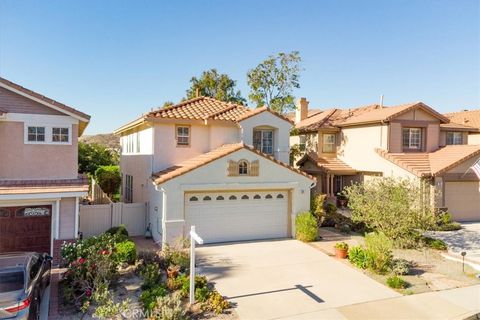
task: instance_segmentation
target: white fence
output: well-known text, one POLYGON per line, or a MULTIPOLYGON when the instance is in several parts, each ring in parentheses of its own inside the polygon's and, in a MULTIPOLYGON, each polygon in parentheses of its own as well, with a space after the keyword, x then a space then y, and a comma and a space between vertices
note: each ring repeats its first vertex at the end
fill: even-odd
POLYGON ((108 196, 101 188, 92 177, 91 182, 91 190, 90 188, 91 194, 92 204, 98 205, 99 204, 111 204, 112 202, 110 198, 108 196))
POLYGON ((84 238, 100 234, 114 226, 125 225, 126 228, 131 236, 139 236, 145 234, 147 214, 147 208, 145 203, 125 203, 120 202, 116 203, 91 205, 80 205, 79 218, 79 231, 82 232, 84 238))

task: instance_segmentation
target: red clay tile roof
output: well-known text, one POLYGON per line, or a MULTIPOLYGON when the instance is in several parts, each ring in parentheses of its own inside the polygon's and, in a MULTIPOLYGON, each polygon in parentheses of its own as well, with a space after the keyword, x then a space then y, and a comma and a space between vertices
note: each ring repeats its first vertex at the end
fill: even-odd
POLYGON ((20 194, 43 193, 77 192, 88 192, 89 186, 87 176, 81 175, 76 179, 68 179, 46 180, 0 180, 0 195, 20 194))
POLYGON ((440 123, 440 128, 443 130, 455 130, 462 131, 475 132, 479 132, 480 130, 480 128, 477 128, 466 125, 461 124, 453 122, 449 122, 451 123, 441 124, 440 123))
POLYGON ((211 151, 185 161, 173 166, 160 171, 152 175, 153 182, 158 185, 182 175, 201 167, 209 163, 242 149, 246 149, 280 165, 294 172, 310 179, 315 180, 315 178, 300 170, 294 168, 286 164, 249 146, 242 143, 236 144, 227 144, 211 151))
POLYGON ((389 153, 382 149, 376 149, 377 153, 386 159, 419 177, 436 176, 440 175, 467 160, 480 155, 480 145, 449 145, 430 153, 389 153))
POLYGON ((475 109, 477 110, 467 110, 458 112, 454 112, 445 114, 446 117, 450 119, 451 122, 476 128, 480 128, 480 109, 475 109))
POLYGON ((59 108, 63 110, 76 115, 88 121, 90 118, 90 116, 86 114, 64 104, 47 97, 38 93, 21 86, 1 77, 0 78, 0 83, 29 95, 43 101, 44 102, 59 108))
MULTIPOLYGON (((323 110, 319 109, 309 109, 308 111, 307 118, 309 118, 319 113, 323 112, 323 110)), ((289 120, 294 121, 295 121, 296 113, 294 110, 293 112, 289 112, 285 115, 289 120)))
POLYGON ((238 117, 235 121, 238 122, 245 120, 251 117, 261 113, 267 111, 283 120, 287 121, 293 125, 294 123, 292 120, 285 116, 277 112, 276 112, 265 106, 264 107, 253 109, 246 113, 238 117))
POLYGON ((353 174, 357 172, 357 171, 338 158, 333 158, 319 157, 316 153, 312 152, 304 155, 297 163, 297 165, 302 165, 305 161, 309 160, 316 164, 320 169, 328 173, 347 174, 353 174))

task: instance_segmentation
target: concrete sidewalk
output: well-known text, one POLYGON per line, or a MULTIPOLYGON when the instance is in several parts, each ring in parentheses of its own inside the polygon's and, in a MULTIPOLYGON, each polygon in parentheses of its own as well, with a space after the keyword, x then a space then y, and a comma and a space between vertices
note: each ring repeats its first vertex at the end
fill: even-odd
POLYGON ((373 320, 403 320, 407 319, 426 320, 432 320, 451 319, 455 320, 466 319, 480 313, 480 285, 454 289, 385 299, 362 303, 309 313, 300 314, 294 317, 290 317, 287 319, 298 320, 320 319, 343 320, 362 320, 366 319, 373 320))

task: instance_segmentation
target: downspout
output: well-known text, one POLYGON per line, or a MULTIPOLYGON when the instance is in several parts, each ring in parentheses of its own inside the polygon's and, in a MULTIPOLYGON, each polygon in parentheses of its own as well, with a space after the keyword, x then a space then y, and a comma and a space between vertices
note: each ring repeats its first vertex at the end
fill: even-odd
MULTIPOLYGON (((167 216, 167 194, 165 189, 161 187, 155 186, 155 190, 158 191, 162 192, 162 231, 161 235, 162 237, 161 242, 162 246, 167 243, 166 242, 166 235, 164 231, 165 227, 165 223, 167 216)), ((157 224, 157 233, 160 234, 158 226, 158 221, 157 224)))

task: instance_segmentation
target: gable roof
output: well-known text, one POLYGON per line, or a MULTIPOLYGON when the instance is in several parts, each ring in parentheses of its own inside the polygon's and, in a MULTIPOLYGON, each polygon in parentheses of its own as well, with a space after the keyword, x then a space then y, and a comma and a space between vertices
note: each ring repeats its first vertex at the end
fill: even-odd
POLYGON ((376 149, 376 151, 379 155, 397 165, 419 177, 436 176, 440 175, 467 160, 480 155, 480 145, 449 145, 430 153, 389 153, 382 149, 376 149))
POLYGON ((480 109, 475 109, 477 110, 466 110, 458 112, 446 113, 445 116, 450 119, 451 122, 463 125, 480 129, 480 109))
POLYGON ((328 173, 349 174, 355 174, 357 171, 341 160, 337 158, 318 157, 318 154, 314 152, 310 152, 305 154, 296 164, 300 166, 308 160, 309 160, 315 164, 318 168, 328 173))
POLYGON ((209 97, 202 96, 184 101, 177 104, 158 109, 147 113, 135 120, 121 127, 114 131, 116 134, 129 129, 138 124, 149 120, 158 119, 177 119, 200 120, 215 120, 235 122, 237 123, 264 112, 268 112, 292 124, 294 123, 286 117, 266 107, 251 109, 245 106, 229 102, 219 100, 209 97))
POLYGON ((48 107, 56 110, 68 115, 72 116, 80 121, 79 130, 79 136, 81 135, 88 124, 90 119, 90 115, 88 115, 71 107, 33 91, 26 88, 10 81, 4 78, 0 77, 0 86, 8 90, 26 97, 30 99, 40 103, 48 107))
POLYGON ((77 179, 40 180, 0 180, 0 195, 43 193, 51 193, 74 192, 88 192, 89 186, 87 175, 79 175, 77 179))
POLYGON ((227 144, 208 152, 187 160, 158 172, 152 175, 153 182, 158 185, 180 176, 210 163, 216 160, 242 149, 246 149, 263 157, 296 173, 306 177, 312 180, 315 180, 315 178, 300 170, 294 168, 284 163, 249 146, 242 143, 235 144, 227 144))

